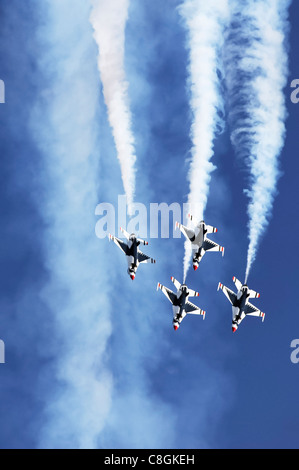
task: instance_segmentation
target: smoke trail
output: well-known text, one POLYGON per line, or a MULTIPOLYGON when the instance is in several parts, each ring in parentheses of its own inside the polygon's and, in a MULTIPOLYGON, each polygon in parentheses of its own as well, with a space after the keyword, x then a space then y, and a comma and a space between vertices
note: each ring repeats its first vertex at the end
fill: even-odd
POLYGON ((129 215, 133 214, 132 204, 134 199, 135 185, 135 163, 136 159, 134 145, 134 139, 131 129, 131 116, 128 101, 128 84, 125 79, 124 62, 125 27, 128 16, 129 0, 93 0, 93 10, 90 18, 94 31, 94 37, 99 48, 98 65, 103 86, 103 92, 108 111, 108 116, 115 142, 117 153, 121 168, 122 177, 125 193, 127 197, 128 211, 129 215))
POLYGON ((39 439, 41 448, 96 448, 97 437, 104 425, 110 410, 112 379, 105 360, 107 343, 111 332, 107 279, 101 268, 105 261, 105 247, 100 247, 94 234, 94 208, 97 202, 98 168, 95 135, 98 94, 98 75, 96 61, 93 56, 92 29, 89 22, 89 8, 85 1, 52 0, 44 3, 36 2, 36 9, 45 20, 38 32, 42 52, 38 68, 43 78, 44 88, 32 116, 31 128, 39 148, 44 167, 44 196, 40 210, 47 223, 47 232, 44 242, 50 281, 41 295, 52 313, 56 334, 49 342, 52 348, 53 366, 46 368, 41 383, 41 396, 47 395, 47 406, 39 439))
POLYGON ((241 2, 231 1, 232 16, 231 21, 231 29, 226 40, 225 57, 226 78, 229 102, 229 118, 231 129, 231 140, 237 155, 244 160, 250 174, 249 189, 245 191, 249 199, 248 212, 249 243, 245 278, 246 282, 251 268, 256 256, 259 242, 269 222, 279 176, 278 158, 284 144, 286 111, 283 92, 287 79, 288 67, 285 40, 285 35, 288 29, 287 14, 290 0, 269 0, 251 1, 241 2))
MULTIPOLYGON (((213 142, 216 132, 220 130, 222 123, 220 115, 223 105, 221 94, 219 89, 220 83, 219 75, 220 59, 220 52, 223 41, 223 35, 228 13, 228 7, 227 0, 214 0, 210 1, 200 0, 186 0, 179 10, 185 22, 188 34, 189 66, 189 73, 190 105, 193 116, 191 132, 192 144, 192 159, 189 174, 189 181, 190 185, 188 201, 190 210, 197 219, 202 220, 208 197, 211 174, 215 167, 211 162, 213 154, 213 142)), ((184 279, 186 278, 191 256, 191 248, 190 243, 186 241, 185 246, 184 271, 184 279)))

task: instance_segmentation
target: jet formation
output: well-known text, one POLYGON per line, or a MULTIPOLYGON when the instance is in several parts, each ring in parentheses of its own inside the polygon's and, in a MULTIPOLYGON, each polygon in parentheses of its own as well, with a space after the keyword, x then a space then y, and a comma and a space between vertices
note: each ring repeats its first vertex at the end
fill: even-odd
MULTIPOLYGON (((191 243, 193 268, 196 272, 203 257, 206 252, 221 252, 224 256, 224 247, 207 238, 208 234, 216 233, 218 230, 214 227, 206 224, 203 220, 199 222, 189 213, 188 216, 194 227, 188 227, 176 222, 176 226, 184 235, 187 240, 191 243)), ((253 298, 259 298, 260 294, 250 289, 247 284, 243 284, 235 277, 232 278, 237 290, 236 293, 221 283, 218 284, 218 290, 221 289, 231 304, 232 306, 232 331, 236 332, 240 324, 246 316, 253 316, 260 317, 264 322, 265 314, 247 300, 253 298)), ((173 329, 177 331, 183 319, 189 314, 199 315, 205 318, 206 312, 196 305, 189 301, 189 297, 198 297, 200 293, 191 289, 184 283, 182 284, 173 277, 171 279, 177 291, 175 292, 158 282, 157 289, 162 291, 172 305, 173 313, 173 329)), ((128 265, 128 273, 131 279, 134 281, 139 264, 146 263, 156 264, 156 260, 152 258, 140 251, 139 245, 148 245, 148 242, 139 238, 133 233, 129 234, 123 228, 119 228, 126 238, 127 243, 114 236, 109 233, 109 240, 111 240, 122 250, 126 257, 128 265)))

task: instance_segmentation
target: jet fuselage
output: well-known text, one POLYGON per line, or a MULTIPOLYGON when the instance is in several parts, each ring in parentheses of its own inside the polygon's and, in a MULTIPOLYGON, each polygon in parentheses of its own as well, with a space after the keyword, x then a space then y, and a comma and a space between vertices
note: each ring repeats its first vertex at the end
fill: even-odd
POLYGON ((245 284, 237 294, 237 300, 233 303, 232 308, 232 312, 233 316, 232 321, 232 328, 235 332, 241 322, 245 316, 244 310, 250 296, 249 291, 248 293, 248 288, 245 284))
POLYGON ((128 259, 129 269, 128 267, 128 272, 132 280, 133 278, 134 280, 138 265, 138 247, 140 243, 135 236, 130 236, 130 238, 128 242, 128 249, 127 253, 128 259))
POLYGON ((182 320, 186 315, 185 309, 187 300, 188 300, 189 294, 188 290, 186 286, 182 285, 180 289, 177 293, 177 300, 174 301, 173 306, 174 313, 174 317, 173 321, 174 325, 181 322, 182 320))

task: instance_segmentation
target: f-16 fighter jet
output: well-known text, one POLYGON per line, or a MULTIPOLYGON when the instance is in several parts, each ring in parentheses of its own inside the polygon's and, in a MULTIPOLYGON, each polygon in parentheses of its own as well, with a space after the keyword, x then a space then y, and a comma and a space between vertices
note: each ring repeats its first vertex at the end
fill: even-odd
POLYGON ((222 290, 232 305, 232 331, 235 332, 238 328, 241 322, 247 315, 261 317, 263 322, 266 315, 250 303, 248 301, 249 298, 259 298, 260 294, 248 288, 246 284, 242 285, 240 281, 233 276, 233 280, 236 286, 238 292, 235 293, 219 282, 218 289, 222 289, 222 290))
POLYGON ((124 234, 128 241, 128 243, 126 243, 116 237, 109 234, 109 241, 113 240, 116 245, 125 253, 127 259, 128 265, 128 273, 133 281, 135 278, 136 272, 138 267, 140 263, 156 263, 156 261, 143 253, 138 248, 140 244, 147 245, 149 243, 137 237, 134 233, 130 234, 120 227, 121 232, 124 234))
POLYGON ((199 296, 199 293, 194 291, 190 289, 184 284, 181 285, 174 277, 170 277, 177 290, 176 294, 169 289, 159 283, 158 282, 157 289, 161 289, 161 290, 172 304, 173 308, 173 324, 174 330, 178 329, 182 321, 187 314, 193 314, 202 315, 204 320, 206 312, 200 309, 200 308, 188 301, 188 296, 195 297, 199 296))
POLYGON ((186 239, 190 241, 192 245, 193 265, 194 270, 196 271, 198 267, 200 262, 207 251, 218 251, 222 252, 222 257, 224 254, 224 247, 223 247, 208 239, 205 235, 217 232, 217 229, 211 226, 206 225, 204 221, 199 222, 190 214, 188 214, 188 218, 194 223, 195 227, 194 229, 189 228, 177 222, 176 223, 176 227, 179 228, 186 238, 186 239))

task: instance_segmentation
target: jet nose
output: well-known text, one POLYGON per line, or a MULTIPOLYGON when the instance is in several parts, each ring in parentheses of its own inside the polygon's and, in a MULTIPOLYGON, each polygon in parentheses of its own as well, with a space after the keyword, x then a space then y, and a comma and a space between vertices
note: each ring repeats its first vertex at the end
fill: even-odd
POLYGON ((198 265, 195 265, 194 263, 193 268, 195 272, 198 268, 198 265))
POLYGON ((175 331, 178 330, 179 326, 178 324, 174 324, 173 326, 175 331))
POLYGON ((135 279, 135 275, 134 274, 130 274, 131 279, 134 280, 135 279))
POLYGON ((236 326, 232 326, 232 331, 233 333, 236 332, 237 328, 236 326))

